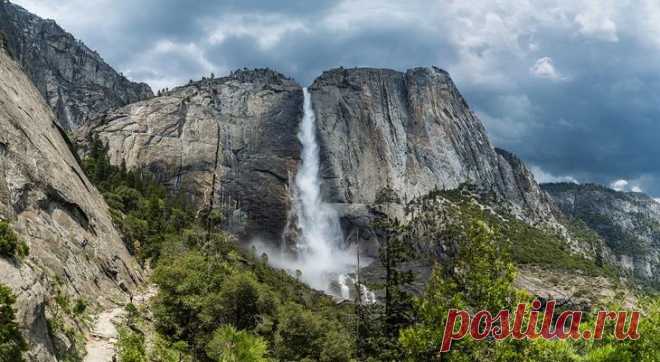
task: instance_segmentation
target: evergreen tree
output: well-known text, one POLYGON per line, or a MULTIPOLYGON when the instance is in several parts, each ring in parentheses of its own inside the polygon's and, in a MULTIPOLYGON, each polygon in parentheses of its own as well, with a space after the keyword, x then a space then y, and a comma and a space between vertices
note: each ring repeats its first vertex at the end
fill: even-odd
POLYGON ((216 330, 206 348, 206 353, 208 357, 215 361, 222 362, 267 362, 266 354, 267 352, 267 345, 264 340, 245 331, 238 330, 230 325, 224 325, 216 330))
POLYGON ((0 362, 19 362, 24 360, 22 352, 27 350, 27 345, 21 333, 15 320, 15 314, 13 306, 16 301, 16 299, 10 288, 0 284, 0 362))
POLYGON ((406 270, 405 263, 412 259, 413 254, 408 233, 403 225, 397 220, 384 215, 381 215, 374 225, 378 237, 381 243, 379 253, 380 262, 385 272, 384 288, 385 292, 383 323, 384 346, 382 355, 386 359, 398 359, 399 350, 398 341, 399 330, 409 325, 412 317, 412 297, 409 291, 410 284, 414 281, 414 276, 411 270, 406 270))
POLYGON ((415 307, 417 321, 414 325, 402 331, 400 335, 400 341, 408 356, 413 359, 436 360, 461 360, 467 359, 485 360, 494 359, 498 353, 504 353, 509 347, 488 342, 475 342, 468 339, 457 341, 452 345, 452 350, 443 356, 437 354, 449 309, 487 310, 495 315, 499 310, 511 308, 518 299, 513 284, 515 271, 507 251, 507 242, 501 232, 478 219, 468 218, 462 222, 447 226, 435 225, 443 229, 432 231, 426 230, 427 235, 440 235, 447 240, 456 244, 457 254, 450 263, 443 265, 437 264, 429 281, 424 295, 416 300, 415 307))

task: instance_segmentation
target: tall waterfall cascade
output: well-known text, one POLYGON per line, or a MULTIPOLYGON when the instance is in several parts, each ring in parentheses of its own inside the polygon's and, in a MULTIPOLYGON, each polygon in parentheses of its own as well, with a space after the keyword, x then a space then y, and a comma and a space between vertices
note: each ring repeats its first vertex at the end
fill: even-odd
POLYGON ((255 248, 268 254, 270 265, 290 271, 311 287, 342 299, 352 299, 356 296, 357 286, 360 291, 361 300, 365 303, 374 303, 376 299, 375 295, 356 279, 357 263, 357 245, 350 245, 345 242, 337 211, 329 204, 322 200, 321 187, 319 147, 316 135, 316 121, 308 88, 303 88, 304 100, 302 118, 297 136, 302 146, 301 164, 296 175, 293 196, 298 231, 294 255, 288 250, 272 251, 264 243, 252 241, 255 248))
MULTIPOLYGON (((350 247, 345 243, 337 212, 330 204, 323 202, 321 194, 320 161, 319 150, 316 134, 316 120, 312 105, 311 97, 307 88, 303 88, 304 99, 303 110, 303 117, 299 129, 298 138, 302 146, 302 163, 295 179, 297 202, 296 211, 300 235, 297 241, 297 257, 302 275, 302 279, 314 288, 322 290, 341 298, 348 299, 355 290, 356 280, 348 274, 356 271, 356 246, 350 247)), ((364 302, 375 302, 375 296, 362 285, 359 285, 364 302)))

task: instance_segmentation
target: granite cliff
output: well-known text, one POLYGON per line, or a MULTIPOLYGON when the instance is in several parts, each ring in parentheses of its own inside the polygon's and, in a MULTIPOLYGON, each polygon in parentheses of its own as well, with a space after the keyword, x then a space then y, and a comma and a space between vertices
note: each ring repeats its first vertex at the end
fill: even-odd
POLYGON ((98 137, 108 145, 111 162, 118 165, 124 163, 128 168, 148 170, 172 190, 186 193, 200 210, 216 209, 220 211, 227 227, 240 234, 263 237, 272 240, 279 240, 286 223, 290 200, 288 189, 299 159, 300 146, 296 138, 296 132, 301 115, 302 89, 296 83, 273 71, 264 69, 238 71, 226 77, 202 80, 172 90, 164 95, 116 109, 80 129, 79 141, 84 142, 90 136, 98 137))
POLYGON ((29 77, 55 113, 59 124, 65 129, 74 129, 85 123, 88 119, 96 117, 110 109, 152 97, 153 93, 147 84, 132 82, 114 70, 94 51, 65 31, 52 20, 45 20, 6 0, 0 0, 0 31, 4 36, 7 48, 29 77))
POLYGON ((94 309, 112 300, 119 300, 141 282, 140 268, 129 254, 113 225, 105 202, 100 194, 90 183, 78 164, 53 113, 19 65, 0 48, 0 219, 9 222, 12 228, 29 247, 29 254, 26 258, 0 257, 0 282, 10 287, 17 297, 17 319, 27 340, 30 349, 27 355, 29 360, 54 361, 57 354, 81 354, 73 334, 82 334, 84 326, 73 321, 63 312, 56 312, 65 301, 82 301, 94 309), (62 323, 63 329, 48 328, 62 323))
MULTIPOLYGON (((390 70, 366 69, 338 69, 326 72, 309 87, 318 124, 317 131, 320 144, 324 199, 335 204, 342 216, 346 233, 350 233, 356 224, 366 225, 370 218, 370 207, 384 190, 392 189, 400 205, 435 188, 448 189, 464 184, 475 184, 483 193, 492 193, 499 204, 530 223, 555 225, 551 205, 522 162, 508 152, 494 150, 481 123, 462 98, 447 73, 436 68, 416 68, 403 73, 390 70)), ((173 190, 187 191, 200 209, 217 208, 222 210, 226 221, 249 236, 261 236, 278 241, 287 224, 296 224, 286 216, 291 204, 289 186, 299 164, 299 143, 296 137, 302 113, 302 88, 294 82, 270 70, 240 70, 224 78, 202 80, 175 89, 161 96, 119 108, 95 120, 78 131, 79 142, 96 136, 108 145, 113 164, 152 171, 173 190)))
POLYGON ((541 191, 523 162, 510 153, 493 147, 480 120, 470 109, 447 73, 435 67, 410 69, 405 72, 383 69, 362 68, 346 69, 341 68, 327 71, 314 81, 310 89, 318 121, 325 198, 336 205, 351 222, 366 226, 365 210, 387 191, 394 192, 389 197, 403 204, 434 189, 453 189, 463 184, 475 185, 480 192, 493 194, 498 205, 530 223, 558 227, 552 213, 552 206, 545 193, 541 191))

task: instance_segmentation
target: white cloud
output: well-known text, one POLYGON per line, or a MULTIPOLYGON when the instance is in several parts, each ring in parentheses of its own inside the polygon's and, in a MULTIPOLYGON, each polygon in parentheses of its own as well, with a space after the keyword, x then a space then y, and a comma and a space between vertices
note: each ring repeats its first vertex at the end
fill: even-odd
MULTIPOLYGON (((280 10, 265 6, 263 11, 256 11, 251 7, 242 8, 239 4, 225 7, 221 13, 203 13, 205 6, 197 5, 201 9, 196 18, 182 18, 181 21, 200 24, 205 33, 192 41, 200 48, 217 47, 233 37, 250 37, 261 51, 277 52, 288 34, 306 32, 311 39, 316 36, 340 43, 366 32, 391 31, 410 33, 412 43, 416 35, 423 34, 422 38, 435 37, 438 44, 451 47, 452 58, 448 58, 446 50, 438 50, 436 59, 421 59, 419 63, 436 64, 450 71, 456 80, 464 86, 477 86, 498 89, 509 89, 516 86, 521 68, 526 68, 537 59, 531 71, 537 77, 553 80, 566 79, 548 57, 539 59, 537 54, 548 47, 547 34, 559 35, 568 39, 578 34, 583 38, 617 41, 621 31, 658 40, 660 9, 653 0, 645 0, 637 6, 626 1, 602 0, 548 0, 537 2, 522 0, 489 1, 413 0, 405 2, 393 0, 366 0, 360 1, 342 0, 327 8, 301 16, 288 11, 284 4, 280 10)), ((117 47, 114 41, 132 22, 145 20, 143 15, 127 16, 126 12, 136 8, 128 0, 14 0, 45 17, 52 17, 67 29, 83 39, 104 40, 99 52, 107 58, 114 60, 118 69, 128 74, 128 68, 135 68, 134 61, 123 56, 115 58, 111 55, 117 47)), ((336 57, 338 61, 346 58, 345 52, 338 51, 336 57)), ((184 78, 198 78, 200 74, 180 74, 184 78)), ((306 64, 296 64, 289 67, 306 70, 306 64)), ((139 50, 131 57, 140 58, 139 50)), ((221 64, 225 59, 212 59, 221 64)), ((99 44, 87 44, 96 49, 99 44)), ((382 46, 387 49, 387 41, 382 46)))
POLYGON ((181 43, 168 40, 162 40, 157 42, 150 48, 145 49, 138 57, 128 64, 128 68, 125 72, 129 78, 136 79, 148 83, 153 88, 154 92, 164 88, 169 88, 187 83, 189 79, 198 79, 202 76, 208 76, 211 72, 220 75, 228 72, 228 69, 217 64, 208 59, 203 48, 194 43, 181 43), (176 72, 176 69, 185 66, 195 68, 198 73, 187 77, 183 74, 176 72), (162 64, 166 67, 159 69, 148 66, 151 64, 162 64), (165 56, 169 61, 164 64, 158 61, 165 56))
POLYGON ((122 14, 119 14, 113 0, 69 0, 63 1, 41 0, 10 0, 13 2, 33 13, 43 18, 56 20, 66 31, 71 32, 79 39, 84 39, 93 31, 97 32, 103 28, 111 24, 115 24, 119 22, 122 14))
POLYGON ((628 192, 640 193, 644 192, 643 184, 647 184, 649 182, 648 177, 644 176, 639 177, 639 178, 632 180, 619 179, 614 181, 610 184, 610 188, 614 189, 615 191, 628 192))
POLYGON ((405 3, 397 1, 340 1, 323 17, 319 21, 318 25, 323 28, 339 35, 351 33, 369 28, 387 26, 391 27, 404 25, 413 26, 436 26, 427 23, 427 19, 420 17, 418 15, 433 6, 419 1, 410 1, 405 3))
POLYGON ((623 179, 619 179, 612 182, 610 185, 611 188, 617 191, 624 191, 628 185, 629 183, 628 181, 623 179))
POLYGON ((526 122, 508 117, 497 117, 480 110, 476 110, 476 113, 486 128, 488 136, 495 145, 510 144, 514 144, 520 141, 528 130, 529 126, 526 122))
POLYGON ((638 6, 641 12, 644 16, 631 23, 631 30, 634 30, 634 34, 644 42, 656 48, 660 48, 660 3, 656 0, 642 0, 638 6))
POLYGON ((204 73, 208 73, 218 71, 216 65, 206 58, 204 49, 194 43, 176 43, 169 40, 160 40, 150 51, 158 55, 173 56, 171 55, 179 56, 183 58, 195 60, 198 64, 204 73))
POLYGON ((551 57, 543 57, 538 59, 535 63, 530 69, 530 73, 539 78, 547 79, 555 81, 566 79, 556 68, 551 57))
POLYGON ((302 21, 285 17, 280 15, 257 15, 235 14, 214 20, 214 24, 209 26, 209 36, 208 40, 211 45, 217 45, 223 42, 228 38, 233 37, 250 37, 255 39, 260 49, 265 50, 269 50, 277 46, 283 37, 290 32, 301 32, 306 31, 306 26, 302 21))
POLYGON ((582 35, 589 36, 605 41, 614 42, 618 42, 617 25, 613 17, 616 15, 615 2, 611 1, 596 0, 583 3, 584 7, 575 17, 575 21, 579 27, 579 31, 582 35))
POLYGON ((535 179, 539 183, 554 183, 563 182, 579 184, 578 180, 574 176, 563 175, 559 176, 546 172, 536 165, 531 165, 530 169, 535 179))

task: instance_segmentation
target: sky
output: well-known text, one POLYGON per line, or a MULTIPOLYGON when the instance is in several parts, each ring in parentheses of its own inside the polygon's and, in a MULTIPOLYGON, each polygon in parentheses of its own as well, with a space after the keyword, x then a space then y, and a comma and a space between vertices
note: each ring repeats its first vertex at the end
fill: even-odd
POLYGON ((131 79, 149 83, 154 90, 179 85, 212 73, 219 76, 237 68, 271 67, 307 86, 324 70, 336 67, 370 66, 404 70, 411 67, 435 65, 446 70, 485 125, 493 143, 522 157, 533 171, 538 181, 597 182, 619 190, 647 193, 655 197, 660 196, 660 40, 660 2, 655 0, 537 0, 491 0, 393 1, 383 0, 339 1, 199 0, 184 2, 177 0, 17 0, 13 1, 44 18, 52 18, 131 79))

